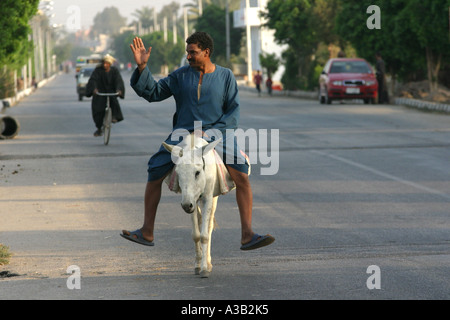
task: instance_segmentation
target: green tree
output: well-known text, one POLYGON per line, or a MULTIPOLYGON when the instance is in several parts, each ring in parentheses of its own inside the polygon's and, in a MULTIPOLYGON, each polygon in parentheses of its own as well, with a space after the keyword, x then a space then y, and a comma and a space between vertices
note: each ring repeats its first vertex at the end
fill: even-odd
MULTIPOLYGON (((173 44, 173 36, 172 32, 168 31, 168 41, 164 43, 164 34, 161 30, 160 32, 155 32, 142 36, 142 39, 146 47, 152 46, 151 54, 148 65, 152 73, 161 73, 161 66, 167 65, 170 71, 177 68, 185 50, 183 43, 179 40, 177 44, 173 44)), ((129 45, 131 42, 133 37, 131 36, 127 46, 131 52, 129 45)))
POLYGON ((153 25, 154 21, 154 8, 150 8, 147 6, 145 6, 140 9, 135 10, 135 12, 131 14, 136 17, 141 24, 143 29, 144 28, 148 28, 153 25))
POLYGON ((30 19, 36 14, 39 0, 2 0, 0 3, 0 28, 1 32, 0 49, 0 98, 9 97, 14 91, 15 82, 14 84, 13 70, 16 70, 24 65, 32 53, 33 43, 27 39, 31 31, 29 24, 30 19))
POLYGON ((271 77, 278 69, 280 64, 280 60, 277 58, 275 53, 270 54, 264 53, 260 54, 259 55, 260 63, 263 68, 265 68, 267 72, 269 77, 271 77))
POLYGON ((335 42, 339 41, 339 37, 335 34, 334 29, 335 14, 341 3, 337 0, 269 0, 266 11, 262 13, 262 16, 267 19, 267 27, 275 30, 275 38, 278 43, 288 45, 288 49, 282 54, 283 59, 286 66, 285 73, 282 78, 282 82, 285 88, 290 89, 300 89, 298 88, 311 89, 318 84, 313 81, 316 62, 315 59, 315 54, 320 43, 325 42, 335 42))
POLYGON ((2 0, 0 3, 0 29, 2 33, 0 44, 0 66, 8 65, 9 66, 20 67, 26 62, 31 52, 32 44, 28 39, 31 29, 29 25, 29 20, 36 14, 39 0, 2 0))
POLYGON ((365 23, 369 16, 366 12, 368 4, 358 0, 342 0, 342 7, 336 19, 336 31, 342 38, 351 42, 357 51, 358 55, 370 61, 374 61, 374 56, 377 51, 381 52, 391 75, 405 81, 414 80, 422 75, 427 75, 430 82, 430 89, 434 90, 437 86, 437 76, 443 61, 449 61, 450 43, 448 37, 448 9, 450 5, 450 0, 421 1, 417 0, 372 0, 370 4, 379 6, 381 14, 381 29, 369 29, 365 23))
POLYGON ((399 16, 404 16, 405 20, 409 21, 410 30, 415 37, 417 42, 426 58, 427 71, 427 75, 430 85, 430 91, 436 91, 438 83, 438 75, 443 61, 449 61, 450 57, 449 25, 450 13, 450 0, 436 0, 430 1, 408 0, 399 16))
POLYGON ((343 39, 349 41, 357 51, 357 55, 370 61, 375 64, 375 53, 380 52, 386 64, 388 72, 393 75, 397 75, 402 79, 407 79, 411 73, 411 69, 420 71, 423 60, 416 40, 408 30, 409 26, 409 21, 399 13, 405 5, 408 0, 375 0, 370 3, 376 5, 381 9, 381 29, 369 29, 366 23, 369 16, 366 12, 368 4, 357 0, 342 1, 342 7, 337 16, 336 21, 336 31, 343 39))
POLYGON ((101 12, 96 14, 94 18, 94 24, 92 28, 93 32, 98 35, 98 34, 102 34, 113 35, 119 32, 120 28, 126 26, 126 18, 121 16, 117 8, 115 7, 107 7, 101 12))
POLYGON ((117 34, 112 37, 113 41, 112 40, 111 48, 114 53, 115 58, 122 62, 126 63, 129 62, 133 62, 134 58, 129 46, 132 42, 132 41, 135 36, 132 31, 127 31, 121 34, 117 34))
POLYGON ((53 50, 55 55, 56 55, 56 64, 58 65, 65 61, 70 59, 71 57, 71 53, 73 48, 73 44, 71 42, 65 41, 55 46, 54 46, 53 50))
MULTIPOLYGON (((211 4, 204 9, 202 16, 198 18, 195 28, 198 31, 208 32, 214 40, 214 46, 213 59, 218 63, 222 65, 226 65, 226 11, 215 5, 211 4)), ((230 27, 230 54, 238 55, 240 50, 240 44, 242 36, 244 30, 240 28, 234 28, 230 27)), ((230 25, 233 26, 233 20, 232 13, 230 13, 230 25)))
POLYGON ((172 1, 172 2, 162 7, 161 11, 158 14, 158 22, 162 25, 164 17, 165 18, 167 18, 167 24, 168 30, 172 29, 173 23, 173 17, 174 13, 177 17, 178 15, 178 11, 180 7, 179 3, 172 1))

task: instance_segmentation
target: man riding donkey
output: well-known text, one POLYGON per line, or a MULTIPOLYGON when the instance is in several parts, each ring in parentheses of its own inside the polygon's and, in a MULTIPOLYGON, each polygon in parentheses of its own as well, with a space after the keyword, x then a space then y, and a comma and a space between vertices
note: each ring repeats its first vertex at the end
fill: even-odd
MULTIPOLYGON (((176 102, 176 112, 173 119, 173 130, 182 129, 194 132, 194 122, 201 121, 203 132, 210 129, 218 130, 222 133, 223 139, 216 148, 227 168, 236 186, 236 198, 240 214, 241 228, 241 250, 248 250, 256 249, 271 244, 275 239, 270 235, 259 235, 252 230, 252 206, 253 196, 249 179, 249 164, 238 147, 236 137, 228 129, 236 129, 238 124, 240 107, 236 80, 230 70, 212 63, 211 58, 214 47, 212 38, 206 32, 196 32, 186 39, 187 45, 186 49, 189 65, 180 68, 156 83, 147 65, 152 48, 146 49, 141 38, 136 37, 130 46, 138 67, 132 75, 130 82, 132 87, 138 95, 150 102, 158 102, 173 96, 176 102), (226 143, 235 145, 232 154, 227 154, 226 143)), ((151 157, 148 163, 148 180, 145 191, 144 222, 141 228, 131 232, 123 229, 121 236, 129 240, 145 245, 154 246, 154 226, 157 208, 161 197, 162 183, 174 166, 170 153, 162 145, 158 152, 151 157)), ((172 134, 164 142, 174 145, 180 141, 172 141, 172 134)))

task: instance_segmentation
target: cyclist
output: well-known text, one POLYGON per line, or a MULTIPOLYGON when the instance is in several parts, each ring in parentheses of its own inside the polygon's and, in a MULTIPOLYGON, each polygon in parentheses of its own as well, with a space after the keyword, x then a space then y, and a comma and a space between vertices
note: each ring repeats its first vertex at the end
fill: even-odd
MULTIPOLYGON (((106 105, 107 97, 95 95, 97 92, 104 93, 112 93, 119 92, 119 97, 124 99, 125 89, 123 80, 119 71, 113 64, 115 60, 111 55, 108 54, 104 56, 102 63, 97 66, 89 79, 86 89, 87 98, 93 96, 92 101, 92 114, 93 120, 97 129, 93 135, 97 137, 102 135, 102 128, 106 105)), ((117 97, 110 97, 110 105, 112 112, 113 123, 121 121, 124 119, 117 97)))

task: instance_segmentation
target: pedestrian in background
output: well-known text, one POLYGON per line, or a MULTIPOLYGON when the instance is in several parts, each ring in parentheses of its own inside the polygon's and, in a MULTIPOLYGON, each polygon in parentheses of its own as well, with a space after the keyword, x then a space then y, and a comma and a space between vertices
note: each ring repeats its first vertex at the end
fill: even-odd
POLYGON ((272 94, 272 85, 273 83, 271 78, 270 75, 269 75, 266 81, 266 88, 267 86, 268 93, 271 97, 272 94))
POLYGON ((390 102, 389 101, 387 89, 386 83, 385 68, 385 64, 380 52, 376 52, 376 76, 378 83, 378 95, 379 103, 381 104, 390 102))
POLYGON ((257 91, 258 91, 258 96, 261 96, 261 87, 260 87, 262 80, 263 80, 259 70, 258 69, 254 77, 253 82, 255 83, 257 91))

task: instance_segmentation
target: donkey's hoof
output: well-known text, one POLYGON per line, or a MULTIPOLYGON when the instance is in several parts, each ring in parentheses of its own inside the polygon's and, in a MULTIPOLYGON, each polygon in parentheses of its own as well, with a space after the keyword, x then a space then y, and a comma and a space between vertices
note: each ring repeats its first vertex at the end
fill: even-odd
POLYGON ((205 271, 201 271, 200 274, 201 278, 208 278, 210 276, 211 272, 209 271, 203 270, 205 271))
POLYGON ((201 268, 197 267, 196 267, 194 271, 195 275, 200 275, 201 268))

